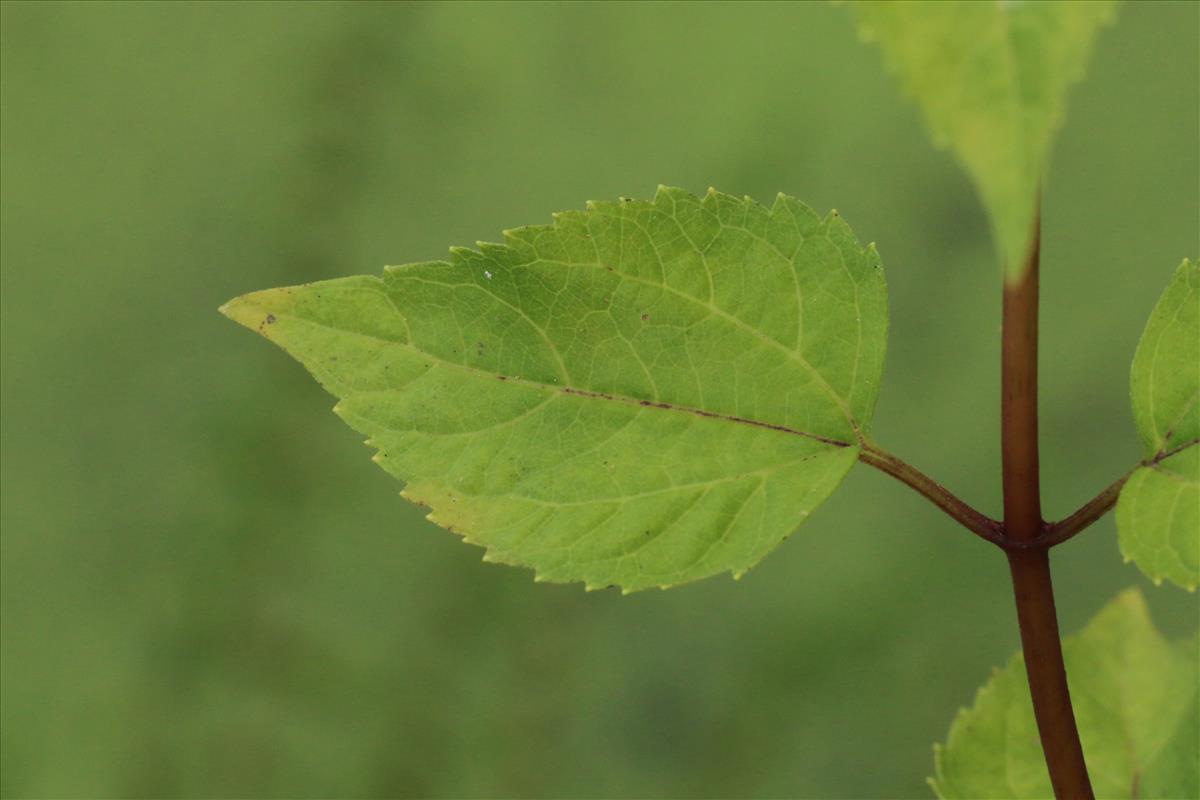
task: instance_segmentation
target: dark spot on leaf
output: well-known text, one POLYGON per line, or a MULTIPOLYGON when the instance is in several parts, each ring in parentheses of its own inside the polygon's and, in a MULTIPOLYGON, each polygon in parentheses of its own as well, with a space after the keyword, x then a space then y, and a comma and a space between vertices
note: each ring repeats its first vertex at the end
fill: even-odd
POLYGON ((276 318, 272 313, 268 313, 265 319, 265 324, 272 324, 276 322, 276 318))
POLYGON ((508 377, 504 375, 496 375, 497 379, 501 381, 507 381, 508 377))
POLYGON ((643 313, 640 317, 640 319, 644 322, 649 320, 651 316, 647 313, 643 313))

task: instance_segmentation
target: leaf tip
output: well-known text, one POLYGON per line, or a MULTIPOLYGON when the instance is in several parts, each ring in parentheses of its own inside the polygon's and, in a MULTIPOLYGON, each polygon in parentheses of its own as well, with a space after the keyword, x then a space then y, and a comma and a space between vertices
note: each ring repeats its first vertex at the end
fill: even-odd
POLYGON ((233 321, 249 329, 254 330, 265 336, 267 326, 272 325, 278 320, 275 311, 279 311, 279 301, 281 294, 287 294, 286 290, 266 290, 240 296, 231 300, 219 307, 219 312, 233 321))

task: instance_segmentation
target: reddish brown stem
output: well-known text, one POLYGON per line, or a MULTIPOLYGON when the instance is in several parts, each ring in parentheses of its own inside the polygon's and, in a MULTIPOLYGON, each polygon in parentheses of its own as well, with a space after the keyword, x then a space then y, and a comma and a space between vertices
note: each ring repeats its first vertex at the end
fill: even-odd
MULTIPOLYGON (((1040 257, 1040 208, 1036 213, 1030 248, 1023 274, 1006 278, 1003 301, 1002 362, 1002 452, 1005 537, 1017 543, 1032 543, 1043 531, 1039 479, 1037 386, 1039 261, 1040 257)), ((1054 792, 1059 800, 1092 800, 1093 795, 1073 713, 1059 635, 1047 548, 1007 549, 1026 668, 1039 733, 1054 792)))

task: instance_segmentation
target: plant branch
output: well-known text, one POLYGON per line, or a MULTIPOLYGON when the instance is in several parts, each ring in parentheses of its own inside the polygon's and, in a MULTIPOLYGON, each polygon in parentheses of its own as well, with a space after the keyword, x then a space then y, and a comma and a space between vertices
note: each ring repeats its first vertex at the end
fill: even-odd
MULTIPOLYGON (((1040 207, 1038 203, 1024 272, 1015 278, 1006 275, 1003 299, 1002 354, 1002 446, 1005 537, 1017 543, 1034 544, 1042 534, 1044 525, 1041 512, 1038 443, 1038 295, 1040 248, 1040 207)), ((1055 608, 1048 550, 1045 546, 1007 549, 1026 668, 1037 725, 1054 793, 1059 800, 1091 800, 1094 796, 1086 768, 1070 698, 1055 608)))
POLYGON ((1143 461, 1111 484, 1069 516, 1055 523, 1046 523, 1043 527, 1043 532, 1031 545, 1048 548, 1061 544, 1089 527, 1108 512, 1115 504, 1124 485, 1135 471, 1141 467, 1153 467, 1168 458, 1192 446, 1200 444, 1200 440, 1192 439, 1170 450, 1163 449, 1152 457, 1143 461))
POLYGON ((863 445, 859 458, 865 463, 897 479, 922 495, 960 524, 980 537, 1001 547, 1005 546, 1001 523, 986 516, 959 498, 945 487, 906 462, 892 454, 870 443, 863 445))
POLYGON ((1046 524, 1042 535, 1036 540, 1038 545, 1049 548, 1065 542, 1092 525, 1108 512, 1115 505, 1121 490, 1133 471, 1132 470, 1119 478, 1069 516, 1057 522, 1046 524))

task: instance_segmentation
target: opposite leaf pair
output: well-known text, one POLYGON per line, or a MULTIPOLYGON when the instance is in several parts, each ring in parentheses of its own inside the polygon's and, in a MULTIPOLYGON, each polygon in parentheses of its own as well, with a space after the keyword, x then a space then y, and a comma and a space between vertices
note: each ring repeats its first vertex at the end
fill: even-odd
MULTIPOLYGON (((887 325, 886 288, 875 248, 862 248, 835 212, 822 220, 802 203, 780 195, 772 209, 711 191, 703 199, 662 187, 653 202, 592 203, 587 211, 558 214, 555 224, 507 231, 505 244, 455 250, 453 260, 390 268, 382 279, 359 277, 249 294, 226 305, 225 313, 284 347, 341 400, 335 410, 379 450, 375 460, 407 484, 405 497, 431 507, 430 519, 487 548, 489 560, 534 567, 540 579, 636 589, 677 584, 728 570, 740 575, 792 532, 835 489, 866 444, 882 371, 887 325)), ((1118 509, 1122 551, 1152 577, 1194 587, 1200 567, 1200 403, 1200 267, 1185 260, 1151 318, 1132 369, 1135 416, 1147 457, 1126 483, 1118 509)))

